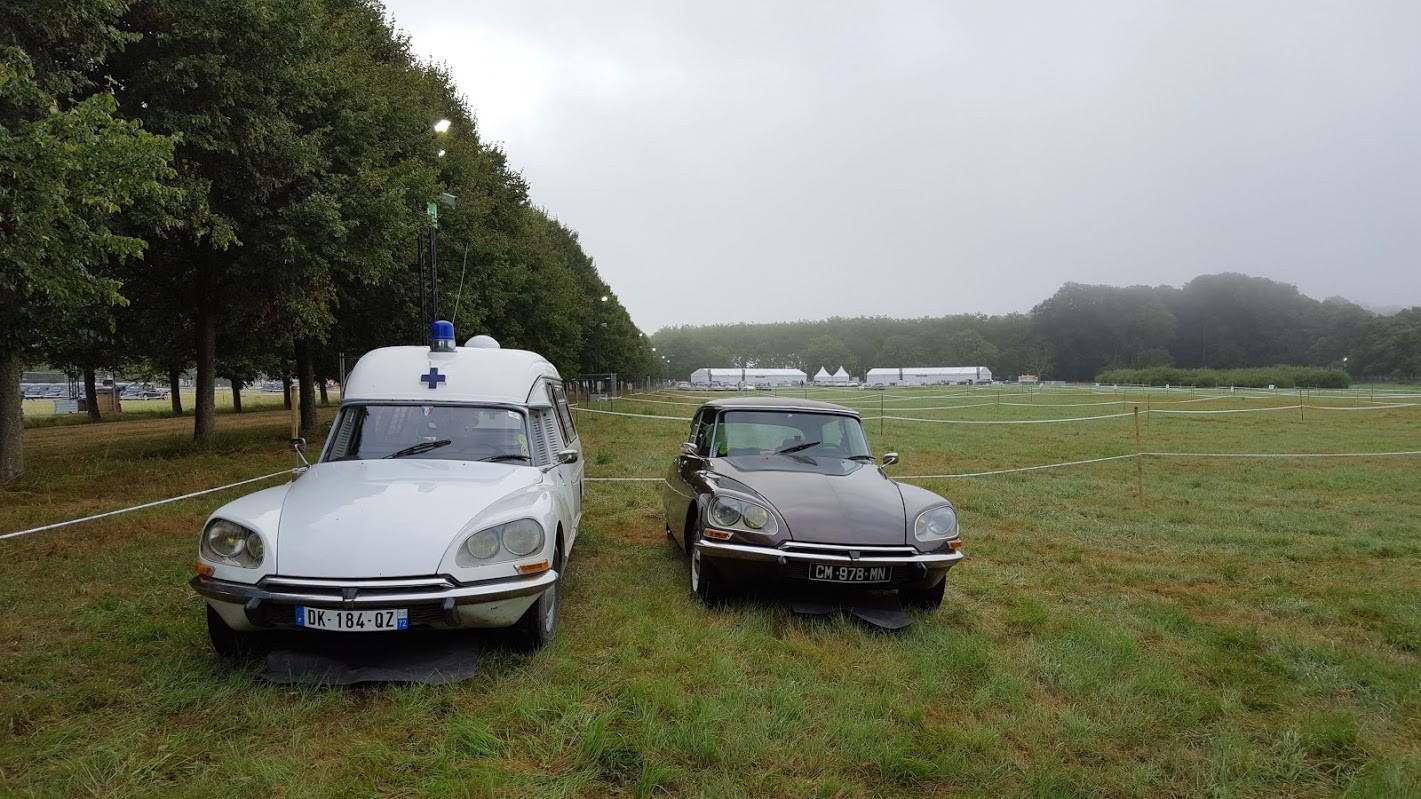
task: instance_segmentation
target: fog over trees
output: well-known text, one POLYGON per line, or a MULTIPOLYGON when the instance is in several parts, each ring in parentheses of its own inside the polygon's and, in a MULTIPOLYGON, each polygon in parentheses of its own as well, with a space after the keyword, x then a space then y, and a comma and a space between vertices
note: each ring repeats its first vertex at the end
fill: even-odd
POLYGON ((1411 378, 1421 373, 1421 307, 1380 316, 1342 298, 1312 299, 1285 283, 1234 273, 1201 275, 1182 287, 1119 287, 1068 283, 1028 313, 999 316, 961 315, 911 320, 867 317, 781 323, 671 327, 652 336, 659 352, 669 356, 673 374, 683 377, 696 368, 746 366, 797 367, 812 375, 822 366, 832 372, 841 365, 859 376, 871 367, 947 366, 988 366, 998 376, 1029 374, 1061 380, 1091 380, 1106 370, 1164 366, 1224 369, 1287 365, 1343 368, 1355 378, 1411 378))

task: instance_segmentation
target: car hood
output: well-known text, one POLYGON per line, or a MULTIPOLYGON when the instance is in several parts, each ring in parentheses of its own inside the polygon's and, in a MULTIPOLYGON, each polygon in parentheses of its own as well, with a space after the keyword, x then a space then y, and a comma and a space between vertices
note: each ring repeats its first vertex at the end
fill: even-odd
POLYGON ((445 552, 472 518, 492 502, 541 481, 539 469, 504 464, 424 459, 328 462, 316 464, 290 486, 282 508, 276 563, 279 575, 293 577, 338 578, 371 578, 425 576, 437 573, 445 552))
POLYGON ((778 455, 758 455, 720 458, 714 462, 712 470, 743 485, 769 502, 782 518, 792 539, 800 542, 851 545, 903 545, 908 543, 904 504, 898 486, 873 465, 857 461, 778 455))

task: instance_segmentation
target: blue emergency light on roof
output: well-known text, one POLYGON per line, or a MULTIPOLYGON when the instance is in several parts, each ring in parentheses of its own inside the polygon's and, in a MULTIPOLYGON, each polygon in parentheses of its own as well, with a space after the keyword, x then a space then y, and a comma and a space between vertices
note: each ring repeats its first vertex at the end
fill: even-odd
POLYGON ((430 348, 431 352, 455 352, 457 347, 455 337, 454 328, 451 322, 443 320, 439 320, 432 323, 431 328, 431 343, 430 348))

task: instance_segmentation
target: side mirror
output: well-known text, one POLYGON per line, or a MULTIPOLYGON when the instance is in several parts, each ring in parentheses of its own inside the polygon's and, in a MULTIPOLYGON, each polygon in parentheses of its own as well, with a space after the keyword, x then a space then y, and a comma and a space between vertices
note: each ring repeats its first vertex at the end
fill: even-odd
POLYGON ((558 452, 556 456, 556 461, 560 464, 570 464, 578 462, 580 458, 578 451, 574 449, 565 449, 558 452))
POLYGON ((680 451, 682 455, 690 457, 699 457, 697 449, 695 444, 691 442, 683 442, 680 447, 680 451))
POLYGON ((893 465, 899 461, 899 455, 895 452, 890 452, 883 455, 882 460, 883 465, 893 465))
POLYGON ((309 467, 309 462, 305 456, 306 440, 302 437, 298 437, 290 439, 290 447, 298 456, 304 466, 309 467))

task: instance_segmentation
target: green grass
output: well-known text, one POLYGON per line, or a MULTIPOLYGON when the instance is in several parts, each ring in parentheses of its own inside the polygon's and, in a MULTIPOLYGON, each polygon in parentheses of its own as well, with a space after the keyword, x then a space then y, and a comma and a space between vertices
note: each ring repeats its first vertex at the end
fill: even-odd
MULTIPOLYGON (((236 491, 0 543, 0 796, 77 796, 626 796, 1421 797, 1421 459, 1398 457, 1301 462, 1145 458, 1143 499, 1132 460, 980 478, 916 480, 959 504, 969 559, 952 574, 947 603, 900 635, 878 635, 844 620, 801 620, 777 604, 752 599, 712 613, 688 601, 684 559, 663 538, 655 483, 589 483, 585 526, 570 564, 559 639, 536 657, 489 649, 474 680, 440 688, 392 685, 330 691, 263 684, 258 663, 224 664, 208 652, 199 601, 185 585, 201 520, 236 491)), ((190 450, 190 419, 156 419, 27 431, 30 474, 0 489, 0 532, 227 483, 291 466, 285 412, 223 416, 215 446, 190 450)), ((1144 417, 1142 450, 1189 452, 1329 452, 1421 449, 1421 407, 1329 412, 1314 408, 1233 415, 1144 417)), ((1132 417, 1054 424, 999 426, 867 421, 874 450, 902 453, 896 474, 958 474, 1135 452, 1132 417)), ((891 415, 967 420, 1026 420, 1120 413, 1119 406, 1057 407, 1049 403, 1113 402, 1197 410, 1295 404, 1296 395, 1164 405, 1189 393, 1004 392, 925 389, 882 392, 891 415), (992 402, 980 408, 911 411, 968 402, 992 402)), ((660 476, 686 433, 685 422, 577 414, 592 476, 660 476)), ((689 417, 694 396, 618 400, 615 411, 689 417)), ((878 392, 807 392, 841 398, 877 416, 878 392)), ((1365 396, 1316 394, 1314 405, 1357 406, 1365 396)))
MULTIPOLYGON (((86 424, 90 421, 85 413, 55 413, 54 399, 32 399, 22 402, 22 413, 26 427, 38 427, 73 424, 86 424)), ((114 421, 150 418, 169 418, 173 416, 170 398, 140 400, 122 399, 120 403, 123 410, 119 413, 104 413, 104 421, 114 421)), ((261 411, 284 407, 283 394, 246 390, 242 397, 244 411, 261 411)), ((220 389, 215 392, 214 403, 219 413, 230 413, 233 407, 232 397, 229 389, 220 389)), ((180 395, 185 416, 191 417, 195 404, 196 398, 194 389, 184 389, 180 395)), ((339 401, 339 392, 332 390, 329 394, 329 401, 335 403, 339 401)))

